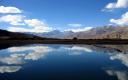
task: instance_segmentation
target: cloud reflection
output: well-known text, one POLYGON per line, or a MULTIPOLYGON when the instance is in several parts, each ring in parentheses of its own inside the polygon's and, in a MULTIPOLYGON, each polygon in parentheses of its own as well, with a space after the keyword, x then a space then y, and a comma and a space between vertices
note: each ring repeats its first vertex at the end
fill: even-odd
POLYGON ((115 60, 115 59, 119 60, 125 65, 128 67, 128 54, 120 53, 117 54, 110 57, 111 60, 115 60))
POLYGON ((33 52, 26 55, 25 58, 25 59, 32 60, 37 60, 44 57, 46 55, 50 52, 54 50, 53 49, 49 47, 42 46, 38 46, 33 48, 32 47, 33 52))
POLYGON ((49 52, 53 51, 53 48, 46 46, 38 46, 34 45, 36 46, 26 46, 16 47, 12 47, 7 49, 9 53, 10 54, 4 55, 6 56, 1 56, 0 58, 0 62, 4 64, 5 65, 9 65, 7 66, 0 66, 0 73, 8 73, 15 72, 19 71, 22 67, 21 66, 26 63, 26 60, 37 60, 46 56, 49 52), (11 66, 14 65, 16 66, 11 66))
POLYGON ((69 51, 73 51, 72 52, 68 54, 71 55, 81 55, 83 51, 84 52, 90 53, 94 51, 90 48, 86 46, 76 46, 68 47, 69 46, 63 48, 69 51))
POLYGON ((24 55, 24 60, 37 60, 45 56, 46 54, 47 56, 47 53, 52 51, 54 50, 50 47, 46 46, 30 46, 26 47, 12 47, 7 50, 10 52, 14 52, 12 53, 20 52, 24 53, 22 52, 28 52, 28 53, 24 55))
MULTIPOLYGON (((38 49, 38 47, 31 49, 33 51, 26 54, 22 53, 17 53, 16 54, 17 50, 20 51, 18 49, 21 47, 17 47, 17 48, 16 52, 14 51, 13 50, 14 54, 10 54, 9 56, 1 57, 0 58, 0 62, 4 63, 5 64, 23 64, 25 60, 37 60, 41 58, 45 57, 45 54, 46 56, 48 52, 52 51, 52 49, 49 49, 45 47, 39 47, 38 49), (48 50, 47 51, 47 49, 48 49, 48 50)), ((26 48, 26 50, 27 50, 27 49, 26 48)), ((22 50, 21 49, 21 51, 22 51, 22 50)), ((13 51, 11 51, 11 52, 12 52, 13 51)))
POLYGON ((23 64, 22 58, 24 58, 22 57, 26 55, 24 54, 11 54, 10 56, 2 57, 0 57, 0 62, 4 63, 5 64, 23 64))
MULTIPOLYGON (((0 62, 8 65, 14 65, 19 66, 19 65, 21 66, 28 63, 25 63, 29 60, 32 60, 33 61, 45 58, 49 53, 55 51, 54 54, 55 52, 60 54, 63 50, 65 53, 65 54, 72 55, 81 55, 83 53, 90 53, 97 52, 101 53, 103 52, 108 54, 109 56, 110 54, 110 59, 113 60, 117 59, 121 61, 122 61, 122 63, 128 67, 128 54, 120 53, 122 52, 115 51, 115 49, 110 49, 112 48, 106 49, 108 48, 94 46, 90 45, 72 45, 68 46, 70 45, 53 46, 49 45, 51 46, 44 45, 46 46, 42 45, 32 45, 28 46, 14 47, 7 48, 9 49, 6 50, 10 53, 9 54, 2 57, 0 57, 0 62), (60 52, 57 52, 58 51, 60 52)), ((9 70, 10 68, 13 69, 15 69, 11 67, 11 66, 7 67, 9 66, 3 66, 5 67, 4 69, 2 65, 1 71, 0 71, 2 74, 2 70, 6 70, 5 69, 9 70)), ((117 72, 112 73, 112 71, 108 71, 107 72, 110 76, 111 74, 116 76, 117 72)), ((18 69, 20 70, 22 68, 18 68, 15 72, 19 70, 18 69)), ((121 71, 120 74, 123 74, 121 71)), ((5 71, 8 72, 10 71, 5 71)), ((118 74, 119 76, 119 71, 118 74)), ((123 80, 122 78, 121 80, 123 80)))
POLYGON ((21 68, 21 66, 0 66, 0 73, 10 73, 19 71, 21 68))
POLYGON ((90 48, 78 46, 74 46, 70 49, 73 50, 82 51, 89 52, 93 52, 90 48))
POLYGON ((106 70, 106 73, 111 76, 115 76, 119 79, 117 80, 128 80, 128 72, 124 71, 116 70, 106 70))

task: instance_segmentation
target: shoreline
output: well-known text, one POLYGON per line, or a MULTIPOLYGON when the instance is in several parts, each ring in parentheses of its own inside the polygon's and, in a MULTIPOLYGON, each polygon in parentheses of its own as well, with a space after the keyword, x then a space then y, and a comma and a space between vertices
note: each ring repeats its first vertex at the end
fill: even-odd
POLYGON ((0 44, 20 44, 24 43, 33 44, 91 44, 89 45, 94 44, 128 44, 128 39, 83 39, 77 40, 65 39, 62 39, 58 40, 0 40, 0 44))

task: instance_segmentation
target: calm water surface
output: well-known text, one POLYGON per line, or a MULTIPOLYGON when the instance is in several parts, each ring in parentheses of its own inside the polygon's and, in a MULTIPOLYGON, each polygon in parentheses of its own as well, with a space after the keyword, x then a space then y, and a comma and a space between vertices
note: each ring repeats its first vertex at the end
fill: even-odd
POLYGON ((80 45, 48 45, 36 44, 32 44, 34 45, 16 46, 6 46, 8 47, 2 46, 0 48, 0 80, 128 80, 128 45, 80 45))

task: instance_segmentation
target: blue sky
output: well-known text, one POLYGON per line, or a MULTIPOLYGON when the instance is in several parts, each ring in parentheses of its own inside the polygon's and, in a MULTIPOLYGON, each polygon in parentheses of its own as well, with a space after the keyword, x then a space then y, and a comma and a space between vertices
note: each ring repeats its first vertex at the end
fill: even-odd
MULTIPOLYGON (((25 17, 25 19, 23 19, 23 23, 21 19, 19 22, 24 24, 24 23, 25 22, 25 24, 26 25, 15 25, 11 24, 10 26, 10 21, 4 21, 0 20, 0 28, 9 30, 14 31, 20 31, 21 29, 25 30, 27 28, 26 32, 27 31, 30 31, 27 29, 31 29, 34 27, 39 26, 37 30, 44 28, 40 26, 46 26, 42 31, 43 33, 43 30, 49 31, 54 29, 58 29, 62 31, 65 30, 82 29, 82 28, 86 30, 85 28, 91 27, 95 27, 100 26, 111 24, 116 24, 120 23, 121 24, 119 20, 120 19, 122 15, 126 14, 128 7, 127 9, 128 0, 0 0, 0 6, 3 6, 4 8, 11 7, 19 9, 22 12, 18 13, 12 13, 6 12, 6 13, 1 11, 0 13, 0 17, 7 18, 2 16, 13 15, 21 15, 25 17), (33 21, 37 22, 41 25, 31 25, 29 24, 33 21), (11 30, 15 28, 16 27, 18 27, 19 28, 15 30, 11 30), (50 27, 49 29, 45 29, 48 27, 50 27)), ((31 31, 34 32, 35 28, 31 31)), ((41 31, 42 30, 38 31, 41 32, 41 31)), ((127 17, 126 15, 125 17, 127 17)), ((8 17, 9 19, 9 16, 8 17)))

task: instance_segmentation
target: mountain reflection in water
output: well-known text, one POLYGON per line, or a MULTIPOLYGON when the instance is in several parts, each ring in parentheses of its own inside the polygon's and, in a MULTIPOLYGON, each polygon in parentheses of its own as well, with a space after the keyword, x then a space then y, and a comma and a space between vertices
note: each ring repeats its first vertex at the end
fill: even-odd
MULTIPOLYGON (((94 80, 93 78, 90 78, 84 75, 85 74, 87 73, 89 77, 92 74, 87 70, 93 70, 94 71, 98 69, 94 68, 96 69, 93 69, 93 67, 86 67, 86 66, 90 66, 95 65, 93 66, 99 65, 98 68, 102 70, 101 74, 105 74, 100 78, 96 78, 96 76, 94 76, 95 80, 98 79, 111 80, 128 80, 128 45, 49 45, 35 44, 31 44, 33 45, 17 46, 11 46, 13 47, 7 46, 7 49, 5 49, 1 47, 0 54, 0 77, 4 75, 4 74, 11 73, 13 76, 13 73, 21 73, 21 72, 26 70, 26 67, 34 68, 35 64, 39 66, 41 66, 39 65, 50 67, 48 68, 43 68, 52 70, 49 65, 54 65, 53 69, 57 69, 55 68, 63 65, 61 64, 60 66, 61 61, 62 60, 64 64, 70 64, 64 66, 69 66, 69 68, 73 68, 70 66, 74 66, 75 67, 78 60, 79 67, 77 68, 76 71, 82 76, 79 76, 75 79, 73 73, 72 75, 69 73, 75 72, 75 70, 75 69, 72 69, 74 70, 70 72, 70 70, 65 67, 69 75, 73 76, 71 77, 68 76, 67 79, 65 76, 65 79, 83 80, 86 79, 94 80), (84 64, 83 62, 79 63, 79 61, 84 61, 85 60, 84 64), (68 62, 67 63, 67 59, 72 60, 68 62), (84 72, 84 67, 85 65, 85 70, 87 71, 84 72), (74 59, 75 58, 76 63, 73 61, 74 59), (93 59, 95 59, 91 61, 89 58, 93 59), (83 72, 80 71, 80 69, 82 70, 83 68, 83 72), (104 77, 105 76, 109 76, 108 78, 104 77), (60 59, 60 62, 56 61, 60 59), (46 64, 47 61, 49 61, 50 62, 46 64), (97 62, 92 62, 92 61, 96 61, 97 62), (52 61, 49 60, 52 59, 52 61), (82 57, 84 56, 85 58, 82 57), (103 60, 104 62, 101 61, 103 60), (42 63, 44 62, 45 64, 42 63), (81 66, 83 66, 83 67, 80 67, 81 66)), ((53 76, 61 75, 59 74, 62 70, 63 73, 63 69, 58 69, 60 72, 56 73, 57 74, 53 76)), ((42 78, 40 77, 45 77, 41 75, 39 77, 42 79, 49 79, 46 75, 46 78, 42 78)), ((58 80, 62 78, 58 78, 54 77, 51 79, 56 79, 58 80)), ((49 70, 49 74, 46 74, 50 76, 51 76, 49 70)), ((12 79, 8 79, 11 80, 15 80, 15 78, 14 78, 12 79)), ((102 76, 100 74, 100 71, 98 76, 102 76)), ((98 75, 97 73, 92 73, 93 74, 94 74, 98 75)), ((38 72, 44 74, 46 73, 38 72)), ((22 79, 20 78, 16 78, 17 79, 22 79)), ((5 79, 3 78, 2 78, 3 80, 5 79)))

